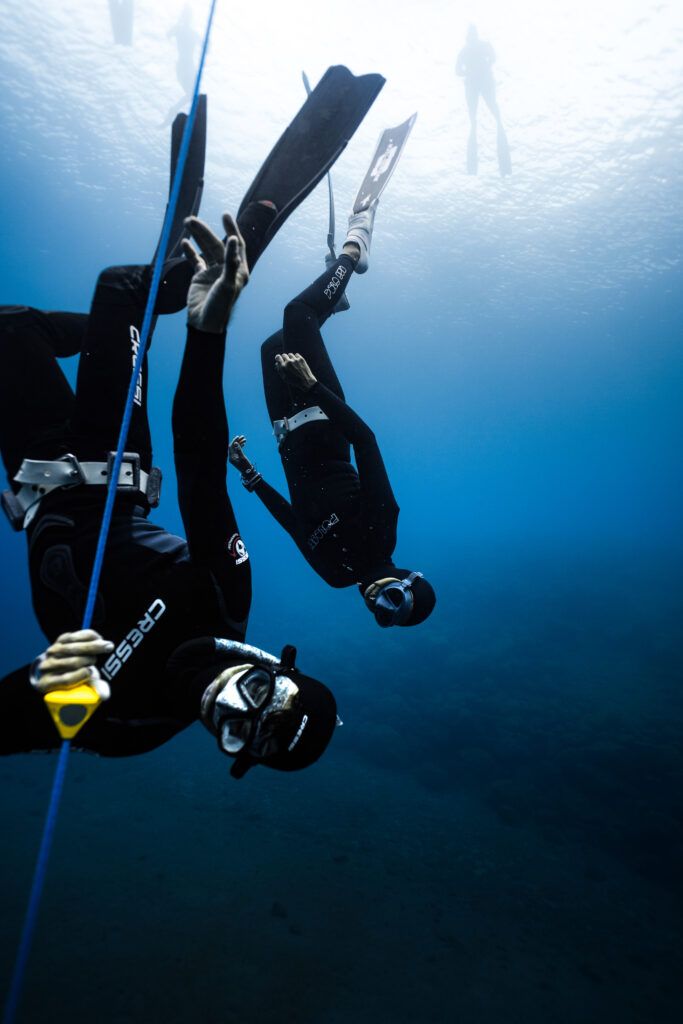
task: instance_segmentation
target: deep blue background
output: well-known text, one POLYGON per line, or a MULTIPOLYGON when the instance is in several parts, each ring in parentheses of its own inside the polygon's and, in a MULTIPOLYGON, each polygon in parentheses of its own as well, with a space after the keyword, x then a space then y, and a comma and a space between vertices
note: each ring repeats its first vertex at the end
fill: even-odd
MULTIPOLYGON (((679 1021, 680 866, 683 849, 681 730, 681 295, 676 268, 636 278, 616 307, 598 287, 576 297, 576 317, 531 302, 515 290, 510 317, 488 308, 490 253, 480 246, 480 289, 460 294, 458 255, 417 222, 409 238, 421 272, 391 251, 349 289, 353 310, 332 321, 325 334, 349 400, 377 431, 401 510, 398 562, 425 570, 440 596, 435 615, 420 629, 379 632, 353 592, 333 592, 315 577, 257 501, 230 482, 255 575, 250 640, 268 648, 295 641, 302 665, 334 687, 344 722, 323 762, 304 775, 286 779, 258 772, 236 785, 200 726, 150 756, 119 765, 73 755, 25 1001, 25 1020, 176 1021, 217 1018, 234 1023, 449 1022, 679 1021), (469 310, 466 330, 439 314, 443 294, 469 310)), ((86 311, 98 270, 106 264, 147 260, 160 226, 166 168, 159 164, 156 208, 140 213, 124 191, 121 177, 85 139, 80 185, 58 161, 58 139, 0 151, 3 250, 0 301, 86 311)), ((231 327, 225 388, 232 428, 249 436, 249 450, 268 479, 283 483, 260 389, 258 345, 277 325, 283 303, 318 272, 323 244, 303 263, 295 217, 259 264, 231 327)), ((35 755, 2 764, 3 978, 17 939, 54 762, 35 755)), ((150 418, 165 483, 157 521, 179 532, 170 444, 170 407, 184 339, 183 316, 161 323, 152 348, 150 418)), ((45 645, 31 615, 22 538, 2 527, 2 671, 29 660, 45 645)), ((208 181, 206 211, 213 219, 226 200, 208 181)), ((673 257, 681 250, 675 227, 660 246, 673 257)), ((549 283, 529 278, 524 287, 530 297, 549 283)), ((389 192, 376 221, 380 238, 389 192)))

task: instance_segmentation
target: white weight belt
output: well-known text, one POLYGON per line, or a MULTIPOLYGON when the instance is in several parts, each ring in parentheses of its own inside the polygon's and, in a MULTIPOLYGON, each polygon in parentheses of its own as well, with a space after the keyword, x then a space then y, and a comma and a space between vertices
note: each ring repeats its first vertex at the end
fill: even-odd
POLYGON ((287 435, 287 434, 305 424, 317 421, 328 420, 328 417, 319 406, 314 406, 302 410, 293 416, 273 421, 273 431, 279 446, 287 435))
MULTIPOLYGON (((13 497, 25 514, 23 528, 27 527, 35 516, 42 498, 57 489, 86 485, 106 486, 113 463, 112 457, 106 462, 82 462, 70 453, 58 460, 40 460, 24 459, 13 480, 23 485, 13 497)), ((125 452, 120 468, 117 489, 121 491, 135 492, 147 496, 149 474, 139 469, 139 455, 125 452)))

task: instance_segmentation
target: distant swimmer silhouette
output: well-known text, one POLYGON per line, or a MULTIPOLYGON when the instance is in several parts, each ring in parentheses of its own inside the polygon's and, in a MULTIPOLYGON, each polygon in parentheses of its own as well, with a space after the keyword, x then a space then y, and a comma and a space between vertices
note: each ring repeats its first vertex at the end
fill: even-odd
POLYGON ((116 44, 132 46, 133 40, 133 27, 134 5, 133 0, 108 0, 113 37, 116 44))
POLYGON ((164 122, 164 126, 170 123, 177 112, 190 103, 193 89, 196 69, 196 53, 201 41, 200 35, 196 32, 192 25, 192 12, 189 4, 185 4, 177 22, 167 33, 168 38, 175 38, 177 49, 176 78, 183 91, 182 99, 173 104, 164 122))
POLYGON ((460 52, 456 62, 455 74, 465 79, 465 90, 470 120, 470 131, 467 150, 467 174, 476 175, 478 168, 477 119, 478 97, 482 97, 496 120, 497 126, 497 149, 499 166, 501 177, 512 174, 510 154, 508 143, 497 102, 495 84, 492 72, 492 66, 495 61, 495 53, 490 43, 481 40, 474 25, 469 26, 466 44, 460 52))

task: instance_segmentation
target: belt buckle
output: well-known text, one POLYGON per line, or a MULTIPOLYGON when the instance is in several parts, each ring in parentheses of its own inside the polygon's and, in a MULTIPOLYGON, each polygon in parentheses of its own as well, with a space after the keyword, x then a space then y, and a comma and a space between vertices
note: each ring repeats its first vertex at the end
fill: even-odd
MULTIPOLYGON (((140 457, 139 453, 129 452, 124 452, 122 458, 119 476, 126 463, 131 465, 132 480, 116 481, 115 485, 118 491, 133 492, 140 491, 140 457)), ((107 482, 111 481, 114 464, 116 456, 116 452, 110 451, 107 458, 107 482)))
POLYGON ((151 467, 148 477, 146 497, 148 503, 151 508, 156 508, 159 504, 161 491, 162 477, 162 472, 160 468, 156 467, 151 467))
POLYGON ((67 453, 57 461, 64 462, 71 466, 69 473, 70 481, 59 485, 61 489, 69 489, 86 483, 85 478, 78 458, 73 453, 67 453))
POLYGON ((290 430, 288 418, 284 417, 281 419, 273 421, 274 433, 278 446, 280 446, 290 430))

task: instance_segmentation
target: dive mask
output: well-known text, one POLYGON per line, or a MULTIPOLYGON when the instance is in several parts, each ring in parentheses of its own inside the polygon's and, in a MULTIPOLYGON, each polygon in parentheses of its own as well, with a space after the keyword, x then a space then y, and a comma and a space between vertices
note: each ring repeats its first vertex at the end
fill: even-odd
POLYGON ((193 695, 200 701, 200 717, 206 727, 217 737, 219 749, 233 760, 229 774, 239 779, 252 767, 259 765, 282 771, 298 770, 313 764, 325 750, 333 734, 337 720, 335 697, 324 684, 300 671, 295 665, 296 651, 291 645, 284 648, 279 658, 261 649, 239 641, 213 637, 204 637, 188 641, 176 649, 167 664, 169 685, 175 693, 193 695))
POLYGON ((269 666, 238 665, 225 670, 215 682, 220 691, 215 699, 211 716, 220 751, 233 757, 246 748, 251 755, 258 759, 277 753, 280 745, 274 730, 270 729, 268 719, 276 712, 290 706, 298 691, 297 686, 286 676, 280 674, 269 666))
POLYGON ((397 625, 404 625, 410 617, 414 606, 414 595, 412 589, 412 585, 415 580, 424 576, 421 572, 411 572, 404 580, 390 581, 382 585, 376 595, 372 608, 376 621, 380 627, 385 628, 397 625))

